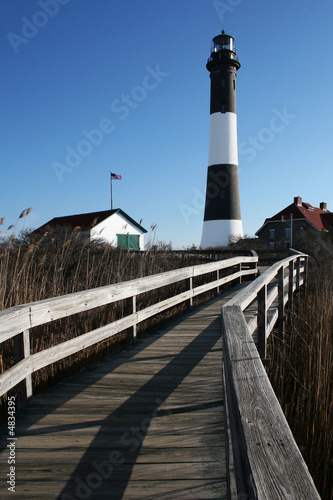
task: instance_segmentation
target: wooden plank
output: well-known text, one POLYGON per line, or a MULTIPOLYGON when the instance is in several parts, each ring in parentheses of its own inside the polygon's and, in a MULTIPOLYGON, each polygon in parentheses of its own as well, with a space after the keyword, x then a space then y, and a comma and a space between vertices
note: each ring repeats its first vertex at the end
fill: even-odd
POLYGON ((256 348, 250 335, 240 306, 234 306, 227 305, 222 308, 224 331, 223 339, 224 353, 224 368, 226 379, 229 418, 233 423, 233 453, 238 465, 238 471, 237 484, 239 493, 247 493, 250 498, 272 499, 291 498, 320 498, 318 494, 303 458, 296 444, 287 422, 270 384, 256 348))
MULTIPOLYGON (((141 450, 139 456, 135 459, 135 463, 149 464, 184 463, 198 463, 203 462, 207 464, 211 462, 216 462, 225 463, 221 460, 220 449, 217 447, 206 447, 208 446, 182 448, 178 447, 174 448, 151 448, 144 446, 141 450)), ((82 447, 68 447, 63 449, 60 459, 63 463, 74 463, 80 455, 83 462, 92 462, 98 453, 98 449, 94 448, 87 449, 82 447)), ((33 451, 34 458, 37 464, 43 463, 54 463, 60 458, 57 450, 46 448, 38 448, 33 451)), ((28 464, 31 472, 31 461, 32 457, 30 448, 21 448, 17 450, 17 462, 23 465, 28 464)), ((133 457, 129 454, 124 454, 125 463, 133 463, 133 457)), ((0 455, 0 463, 7 464, 8 459, 4 455, 0 455)))
MULTIPOLYGON (((193 409, 193 411, 187 412, 185 407, 183 413, 168 413, 153 420, 152 424, 154 431, 160 431, 174 426, 179 431, 184 430, 188 430, 192 425, 194 429, 199 429, 206 425, 211 429, 213 425, 220 429, 223 427, 223 401, 221 404, 216 406, 203 409, 193 409)), ((69 412, 72 407, 66 409, 59 408, 50 414, 43 412, 37 422, 35 415, 31 415, 31 412, 24 412, 24 423, 19 423, 17 427, 19 435, 27 434, 33 434, 50 432, 55 431, 54 426, 61 422, 61 426, 70 428, 82 424, 82 412, 77 411, 69 412)), ((111 425, 116 429, 123 429, 134 420, 132 415, 124 414, 120 420, 118 414, 112 418, 107 408, 101 409, 103 410, 98 416, 92 411, 85 412, 85 422, 87 427, 95 425, 101 425, 108 416, 108 424, 111 425)))
MULTIPOLYGON (((71 484, 66 490, 65 495, 58 477, 53 478, 48 481, 40 480, 33 497, 35 499, 65 499, 92 498, 95 500, 105 500, 112 490, 112 498, 128 500, 137 499, 154 500, 158 498, 165 500, 186 499, 190 500, 197 499, 208 499, 215 498, 222 499, 227 499, 227 485, 225 479, 198 480, 161 481, 147 480, 131 481, 129 484, 125 481, 111 481, 107 480, 103 481, 103 490, 84 488, 81 483, 75 485, 71 484)), ((31 495, 29 478, 26 478, 20 482, 20 487, 17 491, 20 499, 24 499, 31 500, 31 495)), ((7 494, 1 498, 8 499, 12 499, 13 497, 7 494)))
MULTIPOLYGON (((124 463, 118 469, 116 474, 110 474, 109 478, 111 489, 113 481, 126 480, 130 472, 131 474, 131 481, 140 481, 143 477, 147 478, 152 477, 151 481, 156 483, 158 479, 153 479, 159 473, 159 480, 168 481, 171 485, 173 481, 186 480, 203 480, 207 482, 211 479, 221 479, 225 474, 225 465, 219 461, 206 463, 198 462, 190 462, 172 463, 168 462, 164 463, 135 463, 134 468, 132 463, 124 463)), ((64 473, 69 474, 75 474, 76 464, 62 461, 59 455, 53 458, 52 471, 54 477, 60 478, 64 473)), ((35 480, 40 481, 47 480, 50 476, 49 463, 41 462, 34 464, 34 473, 35 480)), ((20 463, 20 479, 27 480, 31 474, 31 466, 29 462, 25 463, 20 463)), ((90 462, 85 461, 81 469, 82 477, 91 473, 92 470, 90 462)), ((95 452, 95 460, 97 454, 95 452)))

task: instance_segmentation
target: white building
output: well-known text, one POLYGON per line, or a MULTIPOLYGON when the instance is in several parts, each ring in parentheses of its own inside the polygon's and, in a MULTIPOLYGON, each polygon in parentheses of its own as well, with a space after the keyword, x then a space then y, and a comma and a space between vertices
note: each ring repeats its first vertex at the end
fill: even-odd
POLYGON ((113 209, 104 211, 60 217, 54 218, 36 230, 39 232, 48 228, 67 227, 73 230, 79 230, 84 233, 87 233, 92 240, 102 240, 114 246, 132 250, 144 250, 144 234, 148 232, 142 226, 120 209, 113 209))

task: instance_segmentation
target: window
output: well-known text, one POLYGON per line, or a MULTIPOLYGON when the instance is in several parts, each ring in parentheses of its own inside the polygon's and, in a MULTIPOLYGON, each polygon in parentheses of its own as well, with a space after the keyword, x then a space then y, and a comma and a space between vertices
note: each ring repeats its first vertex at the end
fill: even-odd
POLYGON ((235 91, 236 88, 236 83, 234 78, 233 83, 233 87, 235 91))
POLYGON ((227 105, 223 104, 221 106, 221 113, 226 113, 226 106, 227 105))
POLYGON ((290 238, 290 234, 291 230, 290 232, 290 227, 286 227, 285 230, 285 234, 286 238, 290 238))
POLYGON ((138 250, 140 249, 139 240, 139 235, 121 234, 117 234, 117 247, 118 247, 130 250, 138 250))
POLYGON ((225 199, 225 195, 226 193, 225 189, 221 189, 219 193, 220 200, 221 199, 225 199))
POLYGON ((226 86, 226 81, 227 80, 223 79, 222 78, 221 83, 222 88, 225 88, 226 86))
POLYGON ((270 240, 274 240, 275 238, 275 229, 269 229, 269 236, 270 240))

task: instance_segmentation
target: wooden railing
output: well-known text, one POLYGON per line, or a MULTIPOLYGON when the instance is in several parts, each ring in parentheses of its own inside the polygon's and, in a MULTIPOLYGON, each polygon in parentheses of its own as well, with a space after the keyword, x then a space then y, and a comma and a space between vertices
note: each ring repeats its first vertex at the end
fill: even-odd
POLYGON ((191 306, 193 298, 208 291, 216 289, 229 282, 242 280, 242 276, 257 275, 258 256, 247 257, 243 256, 201 265, 188 267, 120 283, 18 306, 0 312, 0 343, 14 337, 15 356, 16 364, 0 376, 0 395, 6 393, 12 388, 21 383, 19 392, 23 400, 30 397, 32 393, 31 374, 49 365, 106 339, 124 330, 132 329, 132 336, 136 337, 136 328, 139 323, 161 312, 185 301, 191 306), (116 302, 121 300, 128 300, 127 315, 109 324, 31 355, 30 348, 30 330, 35 327, 85 311, 116 302), (137 311, 137 296, 144 293, 169 285, 186 280, 186 291, 137 311), (213 274, 213 279, 205 284, 194 287, 193 282, 194 278, 205 275, 213 274), (227 269, 231 272, 226 276, 220 276, 221 271, 227 269))
POLYGON ((268 499, 309 499, 320 498, 267 376, 262 359, 266 358, 266 341, 277 322, 280 336, 284 334, 285 313, 284 309, 287 302, 292 305, 294 291, 299 289, 305 283, 307 271, 307 256, 293 250, 294 255, 276 263, 222 307, 224 379, 226 397, 229 474, 229 485, 232 498, 268 499), (245 317, 246 309, 255 301, 257 312, 254 318, 247 323, 245 317), (253 332, 257 333, 258 350, 252 337, 253 332))

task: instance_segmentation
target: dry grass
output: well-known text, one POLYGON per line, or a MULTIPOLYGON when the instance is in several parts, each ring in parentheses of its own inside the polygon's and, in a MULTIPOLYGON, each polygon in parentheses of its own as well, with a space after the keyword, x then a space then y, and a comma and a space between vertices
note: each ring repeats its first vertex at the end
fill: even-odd
POLYGON ((269 377, 291 428, 297 443, 303 455, 322 498, 332 500, 333 470, 333 458, 332 454, 333 438, 333 291, 332 287, 333 269, 331 265, 323 265, 311 268, 306 295, 299 298, 293 310, 290 314, 285 338, 282 342, 273 336, 269 345, 272 361, 269 370, 269 377))
MULTIPOLYGON (((12 232, 0 241, 0 311, 19 304, 27 303, 142 277, 182 267, 210 261, 210 256, 198 256, 187 253, 175 254, 169 251, 159 252, 154 240, 154 226, 150 238, 150 248, 144 253, 136 253, 114 248, 104 244, 91 242, 80 232, 62 228, 32 235, 27 231, 16 238, 14 227, 12 232)), ((30 333, 32 353, 36 352, 87 332, 109 323, 125 315, 128 306, 126 301, 119 302, 66 318, 32 329, 30 333)), ((33 390, 35 394, 66 377, 78 371, 128 342, 127 334, 124 332, 39 371, 33 375, 33 390)), ((144 294, 138 298, 138 309, 185 291, 187 285, 183 282, 144 294)), ((139 325, 138 336, 142 334, 184 309, 185 305, 181 305, 139 325)), ((13 340, 0 344, 0 370, 4 371, 14 365, 14 353, 13 340)), ((30 211, 22 211, 20 218, 25 218, 30 211)))

